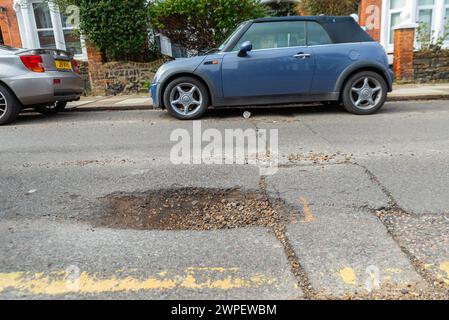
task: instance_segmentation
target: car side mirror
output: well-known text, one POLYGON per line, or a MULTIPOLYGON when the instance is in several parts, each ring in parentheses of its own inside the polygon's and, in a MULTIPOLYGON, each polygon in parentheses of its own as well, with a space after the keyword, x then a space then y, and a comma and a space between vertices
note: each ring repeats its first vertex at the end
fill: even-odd
POLYGON ((247 53, 251 51, 253 48, 252 43, 250 41, 246 41, 241 44, 240 49, 238 55, 239 57, 243 57, 247 56, 247 53))

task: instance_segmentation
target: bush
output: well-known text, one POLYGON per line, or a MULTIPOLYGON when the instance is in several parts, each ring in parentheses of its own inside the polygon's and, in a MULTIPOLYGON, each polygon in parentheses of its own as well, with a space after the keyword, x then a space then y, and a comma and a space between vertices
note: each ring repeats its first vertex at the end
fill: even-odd
POLYGON ((57 2, 63 6, 71 4, 77 5, 80 9, 80 31, 87 40, 96 46, 98 50, 105 54, 107 60, 141 60, 143 56, 146 45, 148 25, 147 0, 58 0, 57 2))
POLYGON ((345 16, 349 15, 353 13, 357 13, 358 3, 360 1, 354 0, 302 0, 297 6, 297 10, 298 14, 309 15, 319 15, 321 14, 339 16, 345 16))
POLYGON ((445 42, 449 35, 449 23, 446 24, 442 33, 440 34, 433 30, 431 28, 427 23, 420 22, 416 31, 416 40, 419 46, 419 51, 426 52, 434 52, 436 53, 442 50, 445 42))
POLYGON ((236 28, 242 21, 265 16, 267 7, 259 3, 259 0, 156 0, 150 7, 150 19, 152 27, 162 34, 166 36, 174 43, 196 53, 206 49, 214 48, 224 41, 228 34, 236 28))
POLYGON ((268 12, 270 16, 290 16, 295 15, 297 14, 295 10, 296 4, 291 2, 274 2, 267 4, 268 8, 268 12))

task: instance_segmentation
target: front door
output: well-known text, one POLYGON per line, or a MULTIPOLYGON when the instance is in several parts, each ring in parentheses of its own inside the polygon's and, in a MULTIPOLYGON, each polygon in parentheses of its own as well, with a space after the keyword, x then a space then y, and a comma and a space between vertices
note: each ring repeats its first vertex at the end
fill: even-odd
POLYGON ((288 96, 309 94, 314 72, 314 57, 312 51, 306 46, 306 23, 302 21, 281 21, 279 22, 263 22, 253 23, 237 44, 233 51, 224 54, 222 69, 223 90, 224 98, 233 98, 270 97, 288 96), (244 41, 251 41, 253 48, 245 57, 238 57, 238 50, 244 41))

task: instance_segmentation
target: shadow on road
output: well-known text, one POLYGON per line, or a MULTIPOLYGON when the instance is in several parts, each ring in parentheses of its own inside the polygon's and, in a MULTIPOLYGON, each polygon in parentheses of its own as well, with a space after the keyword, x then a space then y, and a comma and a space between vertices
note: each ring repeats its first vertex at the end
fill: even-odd
POLYGON ((208 110, 204 117, 205 119, 234 118, 238 118, 243 117, 243 113, 246 111, 250 112, 252 117, 259 116, 267 117, 265 116, 284 117, 292 117, 304 114, 316 114, 345 113, 344 109, 338 105, 291 105, 287 106, 280 106, 272 107, 274 106, 258 107, 235 107, 211 109, 208 110))
MULTIPOLYGON (((224 119, 228 120, 239 119, 243 119, 243 113, 248 110, 251 114, 251 118, 260 117, 272 117, 276 118, 281 117, 290 118, 308 115, 330 115, 353 116, 345 111, 343 107, 337 104, 321 105, 323 104, 316 104, 314 105, 299 105, 277 106, 253 107, 244 107, 212 108, 208 110, 202 119, 207 120, 217 120, 224 119)), ((131 112, 124 113, 118 110, 110 111, 89 111, 85 112, 81 110, 68 111, 52 116, 48 116, 42 115, 31 110, 24 110, 12 125, 41 124, 53 124, 61 121, 68 122, 86 121, 86 114, 90 114, 89 119, 105 121, 109 120, 113 121, 118 119, 127 118, 136 118, 136 114, 131 112)), ((449 112, 449 105, 448 101, 409 101, 405 102, 388 102, 376 115, 391 114, 423 113, 442 112, 449 112)), ((162 120, 177 121, 164 111, 144 110, 134 110, 141 113, 143 118, 149 111, 157 115, 156 117, 162 120)))

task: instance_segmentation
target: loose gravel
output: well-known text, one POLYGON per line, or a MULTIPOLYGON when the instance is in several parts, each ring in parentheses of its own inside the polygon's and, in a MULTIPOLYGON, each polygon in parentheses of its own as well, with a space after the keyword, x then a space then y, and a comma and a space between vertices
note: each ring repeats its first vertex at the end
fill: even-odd
POLYGON ((226 190, 218 189, 184 188, 171 190, 161 190, 135 194, 114 194, 108 197, 110 211, 108 215, 97 221, 98 225, 116 228, 144 230, 207 230, 228 229, 252 227, 261 227, 274 228, 282 224, 294 221, 294 214, 282 211, 283 205, 282 200, 270 200, 263 194, 256 192, 245 192, 235 189, 226 190))

